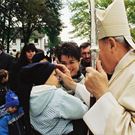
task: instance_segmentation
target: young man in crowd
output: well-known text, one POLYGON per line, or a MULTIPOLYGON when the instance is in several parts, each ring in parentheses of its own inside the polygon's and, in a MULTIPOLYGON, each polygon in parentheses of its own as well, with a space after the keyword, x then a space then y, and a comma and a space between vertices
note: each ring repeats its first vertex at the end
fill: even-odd
POLYGON ((90 48, 91 44, 89 42, 85 42, 80 45, 81 61, 81 69, 83 74, 85 75, 86 73, 86 67, 92 66, 91 65, 91 59, 90 48))

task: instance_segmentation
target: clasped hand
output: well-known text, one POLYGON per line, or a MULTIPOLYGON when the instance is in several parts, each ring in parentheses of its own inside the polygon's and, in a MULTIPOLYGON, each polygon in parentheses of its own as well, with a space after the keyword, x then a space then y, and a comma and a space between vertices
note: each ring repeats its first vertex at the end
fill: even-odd
POLYGON ((86 70, 87 73, 86 74, 85 85, 88 91, 96 97, 96 99, 98 99, 108 91, 108 80, 107 75, 103 69, 101 65, 101 63, 98 59, 97 61, 97 69, 91 68, 93 67, 88 67, 86 70))

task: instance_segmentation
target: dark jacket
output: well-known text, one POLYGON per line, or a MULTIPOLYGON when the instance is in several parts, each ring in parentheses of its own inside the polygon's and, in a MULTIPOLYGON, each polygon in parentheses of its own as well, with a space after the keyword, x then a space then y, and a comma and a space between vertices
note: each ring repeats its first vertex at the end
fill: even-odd
POLYGON ((14 57, 13 57, 10 55, 3 52, 0 54, 0 69, 5 69, 9 71, 10 72, 12 70, 13 64, 15 61, 14 57))
MULTIPOLYGON (((8 92, 8 96, 10 93, 10 97, 11 95, 15 97, 16 97, 16 95, 13 91, 9 90, 6 89, 6 87, 2 87, 1 85, 0 92, 0 102, 1 100, 0 109, 0 135, 25 135, 25 127, 23 122, 24 112, 22 108, 23 107, 18 107, 18 109, 15 113, 11 113, 13 114, 7 112, 7 103, 4 101, 7 99, 5 99, 8 92)), ((11 104, 14 99, 9 103, 9 96, 8 99, 8 105, 12 105, 11 104)))

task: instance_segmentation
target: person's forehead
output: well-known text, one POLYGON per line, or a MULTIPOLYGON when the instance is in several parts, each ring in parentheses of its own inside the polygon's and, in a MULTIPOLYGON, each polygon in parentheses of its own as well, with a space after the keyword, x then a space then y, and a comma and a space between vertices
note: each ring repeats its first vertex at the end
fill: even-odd
POLYGON ((90 46, 84 48, 83 49, 82 47, 81 52, 88 51, 90 50, 90 46))
POLYGON ((72 56, 65 55, 61 55, 61 60, 76 60, 76 58, 72 56))
POLYGON ((29 50, 25 51, 27 52, 35 52, 35 50, 31 49, 29 50))

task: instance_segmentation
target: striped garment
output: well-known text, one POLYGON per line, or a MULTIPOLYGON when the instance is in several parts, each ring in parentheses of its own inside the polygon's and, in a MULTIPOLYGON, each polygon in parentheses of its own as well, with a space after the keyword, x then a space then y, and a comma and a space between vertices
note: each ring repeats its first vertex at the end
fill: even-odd
POLYGON ((54 86, 41 85, 39 86, 34 86, 31 93, 30 102, 30 115, 31 123, 35 129, 43 135, 58 135, 67 134, 73 131, 73 126, 71 122, 71 120, 76 119, 81 119, 86 111, 88 110, 88 107, 79 99, 69 94, 61 89, 58 89, 54 86))

